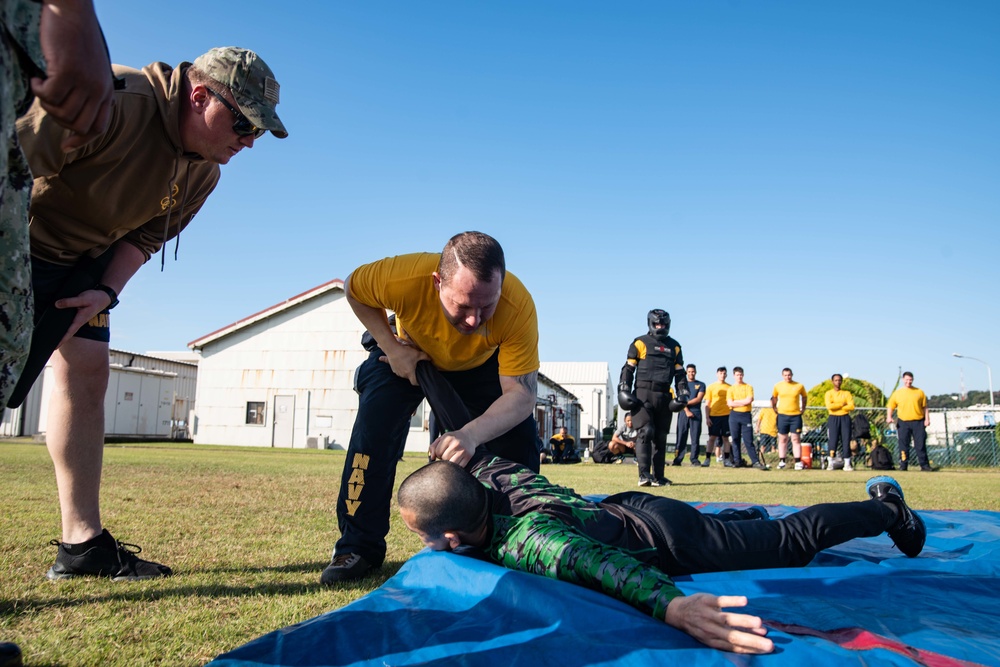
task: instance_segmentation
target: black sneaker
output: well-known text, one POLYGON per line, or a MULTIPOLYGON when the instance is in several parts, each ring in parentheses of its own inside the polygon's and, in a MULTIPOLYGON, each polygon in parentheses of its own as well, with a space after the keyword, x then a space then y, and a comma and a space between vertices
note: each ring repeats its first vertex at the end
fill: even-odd
POLYGON ((50 544, 58 547, 56 562, 47 572, 47 578, 54 581, 82 576, 110 577, 113 581, 133 581, 157 578, 172 575, 172 569, 162 564, 140 559, 135 555, 142 552, 141 547, 115 540, 105 528, 100 535, 79 545, 69 545, 53 539, 50 544), (83 547, 87 545, 93 545, 78 554, 69 553, 71 549, 83 547))
POLYGON ((756 462, 750 466, 754 469, 761 470, 766 470, 768 469, 764 464, 760 462, 756 462))
POLYGON ((654 487, 664 487, 669 486, 673 483, 670 480, 664 477, 660 477, 652 480, 651 485, 654 487))
POLYGON ((329 565, 323 570, 320 581, 322 585, 332 586, 338 583, 362 578, 375 568, 368 561, 356 554, 343 554, 335 556, 329 565))
POLYGON ((769 514, 765 508, 761 506, 753 506, 741 509, 731 508, 722 509, 719 513, 720 516, 732 516, 744 520, 770 520, 769 514))
POLYGON ((640 477, 638 481, 638 487, 648 487, 652 485, 652 480, 644 477, 640 477))
POLYGON ((709 467, 710 465, 711 457, 708 457, 702 462, 701 467, 709 467))
POLYGON ((671 464, 673 466, 678 467, 682 466, 682 460, 678 459, 674 459, 671 464))
POLYGON ((23 663, 22 653, 17 644, 3 641, 0 645, 0 667, 21 667, 23 663))
POLYGON ((899 517, 896 523, 886 531, 898 549, 907 556, 912 558, 917 556, 923 549, 926 537, 926 528, 921 518, 906 505, 901 487, 894 478, 887 476, 879 476, 869 479, 866 485, 866 489, 870 497, 883 502, 891 503, 897 508, 899 517))
POLYGON ((693 467, 700 467, 703 465, 702 464, 699 460, 695 459, 696 460, 691 460, 689 465, 693 467))

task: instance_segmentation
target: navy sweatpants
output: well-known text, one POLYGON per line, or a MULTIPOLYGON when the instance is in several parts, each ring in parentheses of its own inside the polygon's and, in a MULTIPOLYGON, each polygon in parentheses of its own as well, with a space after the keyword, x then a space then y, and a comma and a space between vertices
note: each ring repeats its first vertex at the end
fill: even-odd
MULTIPOLYGON (((385 537, 389 532, 390 507, 397 463, 403 452, 411 415, 425 395, 422 389, 395 375, 388 364, 378 359, 385 354, 376 346, 357 370, 355 386, 359 394, 359 407, 348 448, 337 505, 338 523, 341 535, 335 546, 334 555, 357 554, 376 567, 383 562, 386 550, 385 537)), ((460 424, 445 420, 445 429, 452 430, 459 428, 467 421, 484 413, 502 393, 499 381, 498 352, 481 366, 467 371, 440 372, 439 376, 457 393, 466 411, 460 424)), ((492 452, 538 472, 539 458, 535 443, 537 428, 532 415, 505 434, 484 444, 492 452)))

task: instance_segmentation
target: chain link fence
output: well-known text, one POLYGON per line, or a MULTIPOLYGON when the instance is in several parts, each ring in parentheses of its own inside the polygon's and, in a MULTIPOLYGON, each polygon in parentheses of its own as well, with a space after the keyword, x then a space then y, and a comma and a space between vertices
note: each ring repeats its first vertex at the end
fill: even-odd
MULTIPOLYGON (((960 467, 971 468, 1000 467, 1000 429, 996 422, 996 413, 988 408, 966 408, 962 409, 931 409, 926 444, 932 467, 960 467)), ((886 424, 886 412, 884 408, 857 408, 852 415, 863 414, 869 423, 871 438, 851 441, 852 457, 855 467, 868 465, 868 454, 873 445, 880 442, 892 453, 895 465, 899 465, 899 451, 895 424, 886 424)), ((804 421, 806 425, 801 441, 812 446, 814 467, 823 465, 829 442, 826 424, 827 412, 822 407, 808 407, 804 421)), ((762 439, 759 429, 755 428, 755 439, 759 447, 763 446, 769 459, 776 456, 776 446, 766 436, 762 439)), ((762 407, 753 409, 755 427, 762 407)), ((911 458, 914 453, 911 443, 911 458)))

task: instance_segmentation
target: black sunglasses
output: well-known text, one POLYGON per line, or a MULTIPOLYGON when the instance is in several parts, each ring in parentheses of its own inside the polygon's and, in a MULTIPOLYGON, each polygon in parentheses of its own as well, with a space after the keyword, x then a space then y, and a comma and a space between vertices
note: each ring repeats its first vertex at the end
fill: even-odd
POLYGON ((267 130, 255 126, 250 120, 219 93, 209 88, 205 88, 211 93, 234 115, 235 120, 232 129, 240 137, 252 136, 259 139, 267 130))

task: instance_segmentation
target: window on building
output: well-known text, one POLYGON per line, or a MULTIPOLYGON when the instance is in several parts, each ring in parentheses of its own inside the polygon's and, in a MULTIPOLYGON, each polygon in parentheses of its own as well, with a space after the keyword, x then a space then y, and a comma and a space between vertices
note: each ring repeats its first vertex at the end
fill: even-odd
POLYGON ((246 415, 246 424, 260 425, 264 425, 264 420, 265 402, 254 402, 247 402, 246 415))

